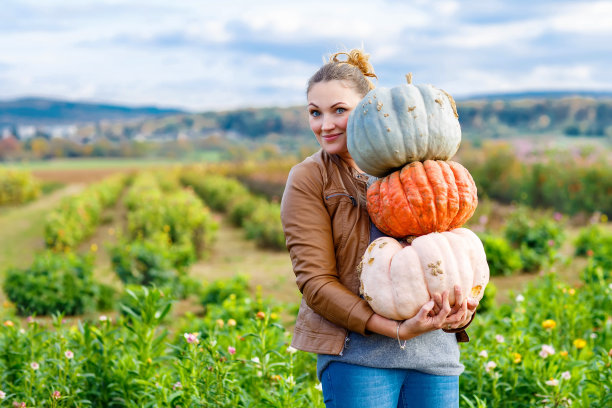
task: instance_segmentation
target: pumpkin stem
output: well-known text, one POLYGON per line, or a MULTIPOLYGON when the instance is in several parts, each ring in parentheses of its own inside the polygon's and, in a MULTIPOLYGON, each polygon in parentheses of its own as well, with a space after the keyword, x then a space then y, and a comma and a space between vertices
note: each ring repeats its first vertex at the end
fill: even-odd
POLYGON ((406 74, 407 83, 410 84, 412 84, 412 73, 407 73, 409 74, 406 74))

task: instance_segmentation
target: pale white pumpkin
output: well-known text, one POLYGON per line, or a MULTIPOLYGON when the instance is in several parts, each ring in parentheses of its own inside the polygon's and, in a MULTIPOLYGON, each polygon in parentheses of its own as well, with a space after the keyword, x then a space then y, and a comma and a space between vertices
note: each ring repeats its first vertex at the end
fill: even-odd
POLYGON ((461 141, 461 131, 454 99, 447 93, 431 85, 412 85, 410 76, 408 83, 394 88, 376 88, 366 95, 350 114, 347 126, 347 149, 358 166, 368 174, 378 177, 383 177, 410 162, 427 160, 449 160, 457 151, 461 141))
POLYGON ((455 303, 454 285, 460 285, 463 294, 481 301, 489 279, 489 270, 483 246, 479 238, 470 229, 458 228, 453 230, 439 233, 435 232, 415 238, 410 245, 403 244, 390 237, 378 238, 369 245, 359 266, 361 283, 360 292, 376 313, 388 318, 398 320, 408 319, 416 315, 420 308, 432 298, 434 294, 441 294, 445 291, 449 291, 449 301, 452 307, 455 303))

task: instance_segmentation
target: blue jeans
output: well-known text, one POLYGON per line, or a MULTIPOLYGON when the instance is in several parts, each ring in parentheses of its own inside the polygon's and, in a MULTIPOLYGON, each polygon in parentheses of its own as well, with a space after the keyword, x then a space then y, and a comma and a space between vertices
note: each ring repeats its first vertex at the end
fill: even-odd
POLYGON ((331 362, 321 375, 324 401, 327 408, 459 408, 459 376, 444 376, 432 375, 408 369, 394 369, 374 368, 338 362, 331 362))

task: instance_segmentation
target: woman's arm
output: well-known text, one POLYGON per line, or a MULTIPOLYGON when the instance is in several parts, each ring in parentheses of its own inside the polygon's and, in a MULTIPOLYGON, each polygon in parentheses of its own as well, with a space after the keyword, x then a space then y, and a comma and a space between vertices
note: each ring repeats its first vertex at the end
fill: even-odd
POLYGON ((309 307, 332 323, 356 332, 364 334, 366 330, 366 323, 374 313, 368 303, 352 292, 340 282, 336 264, 336 256, 330 216, 323 201, 323 177, 319 165, 310 159, 296 166, 290 172, 281 203, 281 218, 292 263, 297 285, 309 307))

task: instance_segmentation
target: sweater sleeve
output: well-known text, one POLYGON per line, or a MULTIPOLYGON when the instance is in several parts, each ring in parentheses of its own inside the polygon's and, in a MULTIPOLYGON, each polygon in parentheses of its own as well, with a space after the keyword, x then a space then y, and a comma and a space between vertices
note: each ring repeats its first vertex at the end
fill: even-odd
POLYGON ((296 283, 308 306, 317 313, 333 323, 358 333, 365 334, 365 327, 368 320, 374 313, 369 305, 340 282, 337 267, 332 231, 332 222, 323 200, 323 176, 317 163, 308 160, 296 166, 290 172, 281 203, 281 218, 288 248, 296 278, 296 283))

